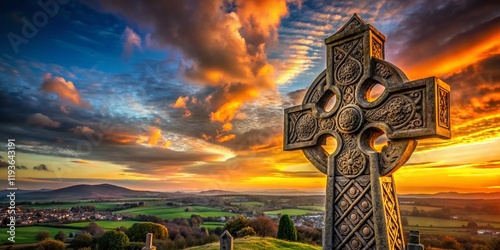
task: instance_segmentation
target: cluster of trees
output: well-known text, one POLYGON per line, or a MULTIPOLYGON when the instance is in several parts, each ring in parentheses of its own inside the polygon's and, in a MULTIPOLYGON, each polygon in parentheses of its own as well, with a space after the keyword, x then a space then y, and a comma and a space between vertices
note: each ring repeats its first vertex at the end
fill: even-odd
MULTIPOLYGON (((127 229, 122 228, 106 231, 101 227, 92 221, 84 230, 78 232, 70 242, 70 247, 73 249, 84 249, 88 248, 95 249, 118 250, 131 249, 141 249, 144 245, 147 233, 153 233, 155 239, 164 241, 169 239, 168 229, 164 225, 148 222, 136 223, 127 229)), ((67 239, 66 234, 62 231, 58 232, 52 240, 50 237, 50 233, 47 231, 39 231, 36 237, 39 242, 37 245, 37 250, 53 250, 66 249, 66 244, 64 243, 67 239)), ((163 248, 166 249, 173 249, 171 248, 163 248)))
POLYGON ((410 216, 427 217, 436 218, 449 219, 452 214, 451 215, 451 210, 448 208, 442 208, 434 210, 428 211, 424 210, 420 210, 416 207, 413 207, 411 212, 409 211, 404 211, 406 210, 401 211, 401 215, 404 216, 410 216))
POLYGON ((500 250, 500 238, 493 238, 489 241, 478 238, 466 237, 439 236, 435 235, 425 235, 421 235, 421 243, 427 248, 437 248, 459 250, 500 250))
POLYGON ((264 216, 260 216, 256 218, 249 220, 244 216, 240 215, 230 219, 225 225, 223 229, 228 231, 233 237, 238 237, 253 236, 257 235, 263 237, 277 237, 278 227, 276 223, 271 219, 264 216))
POLYGON ((467 206, 463 208, 456 208, 444 207, 437 209, 428 211, 424 210, 420 210, 416 207, 412 207, 412 211, 401 211, 401 215, 425 217, 438 218, 442 218, 447 219, 454 215, 458 213, 463 216, 465 215, 476 214, 500 215, 500 205, 484 205, 482 206, 467 206), (458 209, 461 212, 457 212, 458 209))
POLYGON ((295 227, 293 222, 288 215, 282 215, 280 219, 279 224, 275 221, 264 216, 260 216, 253 219, 248 219, 245 217, 240 215, 229 220, 221 231, 226 230, 234 237, 238 238, 248 236, 273 237, 289 241, 297 241, 309 244, 318 245, 322 245, 322 229, 298 226, 300 227, 295 227))

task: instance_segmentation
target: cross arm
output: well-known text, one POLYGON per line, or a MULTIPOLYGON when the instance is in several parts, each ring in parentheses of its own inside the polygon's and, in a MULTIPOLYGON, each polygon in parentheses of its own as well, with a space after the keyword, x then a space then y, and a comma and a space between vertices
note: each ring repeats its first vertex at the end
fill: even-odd
POLYGON ((334 117, 326 118, 320 118, 319 112, 315 104, 311 103, 301 105, 285 109, 284 112, 285 117, 284 120, 284 150, 292 150, 301 149, 312 146, 318 145, 318 141, 321 136, 333 130, 335 125, 334 117))
POLYGON ((451 134, 450 123, 450 86, 436 77, 431 77, 408 82, 389 85, 387 89, 390 97, 377 107, 366 111, 365 116, 366 120, 370 122, 379 122, 389 126, 390 131, 386 131, 388 139, 392 140, 399 139, 420 139, 432 137, 446 138, 450 138, 451 134))

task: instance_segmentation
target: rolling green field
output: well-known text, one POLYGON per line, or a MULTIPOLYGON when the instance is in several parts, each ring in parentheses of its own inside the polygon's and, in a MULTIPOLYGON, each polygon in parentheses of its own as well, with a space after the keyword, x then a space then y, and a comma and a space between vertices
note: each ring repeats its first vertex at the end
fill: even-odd
MULTIPOLYGON (((95 223, 105 229, 109 230, 117 228, 123 226, 127 228, 128 228, 134 224, 139 222, 141 221, 137 221, 129 220, 131 221, 125 220, 121 220, 123 221, 95 221, 95 223)), ((90 222, 78 222, 74 223, 66 224, 68 226, 80 227, 83 228, 87 226, 90 222)))
POLYGON ((325 206, 323 205, 310 205, 308 206, 298 206, 298 208, 302 209, 311 210, 320 211, 324 211, 325 206))
MULTIPOLYGON (((28 226, 26 227, 16 227, 16 233, 15 244, 32 243, 37 242, 36 238, 35 238, 38 232, 41 231, 46 230, 50 232, 50 235, 52 239, 59 231, 64 231, 68 237, 70 232, 76 233, 78 230, 73 229, 59 228, 50 227, 42 226, 28 226)), ((7 234, 4 230, 0 233, 1 241, 0 239, 0 244, 1 244, 7 241, 7 234)))
POLYGON ((500 215, 486 215, 482 214, 480 215, 469 215, 467 216, 471 218, 470 219, 475 221, 478 222, 484 221, 485 222, 489 222, 500 223, 500 215))
MULTIPOLYGON (((469 221, 464 220, 446 219, 431 218, 427 217, 405 216, 408 218, 409 226, 415 226, 417 225, 423 227, 431 227, 429 226, 440 228, 440 227, 453 228, 461 228, 462 226, 466 227, 469 221)), ((485 226, 488 224, 495 227, 500 227, 500 223, 499 223, 498 223, 476 222, 480 226, 485 226)))
MULTIPOLYGON (((25 226, 23 227, 16 227, 16 244, 29 243, 36 242, 36 234, 40 231, 45 230, 49 231, 52 239, 59 231, 64 231, 68 237, 70 232, 76 233, 79 229, 65 228, 59 228, 47 226, 25 226)), ((97 224, 102 227, 106 230, 114 229, 118 227, 123 226, 128 228, 135 223, 137 223, 140 221, 96 221, 96 225, 97 224)), ((90 222, 78 222, 62 225, 63 226, 67 226, 78 227, 83 228, 87 226, 90 222)), ((8 238, 5 232, 1 232, 0 235, 2 238, 0 245, 4 242, 3 240, 8 238)))
POLYGON ((262 206, 266 205, 262 202, 256 202, 250 201, 248 202, 232 202, 231 205, 235 205, 237 206, 242 205, 248 207, 262 206))
POLYGON ((227 212, 223 212, 217 208, 213 208, 202 206, 189 206, 189 211, 185 212, 186 207, 175 207, 153 206, 147 206, 145 207, 138 207, 122 210, 116 211, 115 213, 134 215, 144 214, 145 215, 152 215, 157 216, 164 219, 181 218, 190 218, 194 214, 199 215, 203 217, 216 216, 233 216, 237 214, 227 212))
POLYGON ((460 236, 469 236, 471 235, 469 231, 465 228, 461 228, 461 227, 456 228, 430 227, 417 227, 411 226, 406 228, 406 229, 417 230, 420 232, 420 235, 446 235, 455 237, 460 236))
POLYGON ((47 209, 58 208, 63 209, 67 209, 78 206, 93 206, 99 211, 104 211, 108 209, 112 209, 116 207, 119 203, 120 202, 102 203, 81 202, 77 203, 69 203, 53 204, 49 203, 43 204, 23 205, 22 207, 26 208, 47 209))
POLYGON ((425 206, 418 206, 406 204, 402 204, 404 205, 400 205, 400 210, 412 211, 415 206, 420 212, 422 210, 427 212, 432 211, 434 211, 440 209, 439 207, 425 206))
POLYGON ((200 226, 203 227, 204 227, 208 229, 214 229, 218 227, 224 228, 225 224, 224 222, 205 222, 200 226))
POLYGON ((282 209, 278 210, 270 211, 266 211, 263 213, 271 215, 282 214, 282 215, 286 214, 292 216, 310 214, 316 214, 320 212, 318 211, 311 210, 305 209, 282 209))
MULTIPOLYGON (((318 250, 323 248, 317 246, 309 245, 301 243, 293 242, 286 241, 273 238, 246 237, 244 238, 239 238, 235 239, 234 244, 234 250, 241 250, 247 249, 258 250, 281 249, 304 250, 318 250)), ((220 242, 214 242, 206 245, 188 248, 190 250, 220 250, 220 242)))

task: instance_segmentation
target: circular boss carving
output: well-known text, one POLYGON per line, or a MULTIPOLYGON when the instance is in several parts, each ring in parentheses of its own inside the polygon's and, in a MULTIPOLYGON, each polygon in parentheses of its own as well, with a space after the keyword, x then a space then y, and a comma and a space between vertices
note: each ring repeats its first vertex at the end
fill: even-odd
POLYGON ((340 112, 338 116, 338 127, 342 132, 349 133, 354 132, 358 129, 359 129, 362 123, 362 119, 363 119, 361 110, 356 106, 352 105, 344 107, 340 112))
POLYGON ((296 129, 297 135, 300 140, 307 140, 311 139, 314 135, 317 126, 315 118, 310 114, 306 113, 307 114, 302 114, 298 119, 296 123, 296 129))
POLYGON ((347 177, 355 177, 361 174, 363 171, 365 167, 366 163, 366 159, 364 155, 359 151, 354 149, 352 150, 348 150, 343 152, 339 157, 337 161, 338 165, 338 169, 340 173, 347 177))
POLYGON ((345 85, 353 83, 358 78, 361 73, 361 67, 358 62, 350 58, 349 58, 338 68, 337 75, 338 83, 342 85, 345 85))

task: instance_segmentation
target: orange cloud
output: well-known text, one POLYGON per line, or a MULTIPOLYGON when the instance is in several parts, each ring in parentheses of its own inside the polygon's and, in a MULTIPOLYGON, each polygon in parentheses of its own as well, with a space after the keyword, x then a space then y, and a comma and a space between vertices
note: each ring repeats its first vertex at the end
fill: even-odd
MULTIPOLYGON (((173 46, 182 53, 188 63, 182 64, 180 71, 187 80, 206 87, 214 93, 203 92, 205 96, 197 96, 201 100, 216 93, 204 109, 211 121, 220 123, 224 130, 228 130, 231 122, 244 105, 255 100, 261 92, 269 90, 276 91, 275 72, 274 67, 267 59, 266 49, 271 44, 277 42, 278 29, 281 19, 288 15, 287 0, 235 0, 230 7, 225 0, 212 0, 196 1, 189 4, 189 8, 182 2, 166 2, 155 0, 130 3, 113 0, 103 0, 102 7, 113 12, 117 12, 132 21, 144 26, 152 26, 154 31, 148 38, 151 43, 162 45, 173 46)), ((186 96, 182 96, 171 106, 175 108, 185 108, 188 100, 186 96)), ((185 117, 191 116, 191 109, 186 110, 185 117)), ((300 0, 293 3, 300 5, 300 0)))
POLYGON ((229 134, 225 135, 218 135, 216 138, 218 142, 225 142, 233 139, 237 136, 234 134, 229 134))
POLYGON ((455 72, 469 65, 474 64, 490 56, 490 53, 500 53, 500 32, 498 32, 500 24, 495 31, 482 37, 472 37, 468 39, 460 45, 464 47, 445 49, 443 52, 430 57, 426 60, 413 65, 406 72, 409 77, 414 79, 426 76, 433 75, 441 76, 455 72))
MULTIPOLYGON (((182 96, 178 98, 175 103, 169 105, 169 106, 174 108, 181 109, 185 110, 184 117, 190 117, 192 114, 188 109, 186 105, 189 101, 190 97, 188 96, 186 96, 182 97, 182 96)), ((192 97, 190 102, 193 104, 197 102, 196 98, 192 97)))
POLYGON ((110 143, 115 144, 129 144, 134 143, 139 140, 139 136, 121 132, 112 132, 114 133, 109 133, 104 135, 104 140, 110 143))
POLYGON ((45 79, 42 84, 41 89, 47 92, 54 93, 63 101, 67 103, 72 105, 81 107, 90 108, 90 104, 82 100, 80 95, 78 91, 74 85, 71 81, 67 81, 61 77, 51 77, 51 74, 45 74, 45 79))
POLYGON ((158 128, 154 126, 150 128, 148 134, 149 138, 147 143, 149 144, 147 145, 157 145, 158 143, 162 138, 162 131, 158 128))
POLYGON ((182 96, 178 98, 175 103, 169 105, 170 107, 177 108, 181 108, 186 109, 186 103, 189 99, 189 97, 188 96, 182 97, 182 96))
POLYGON ((210 116, 211 121, 215 121, 223 123, 226 123, 230 121, 234 118, 236 111, 238 111, 241 106, 241 103, 237 101, 231 101, 226 103, 215 112, 212 112, 210 116))

